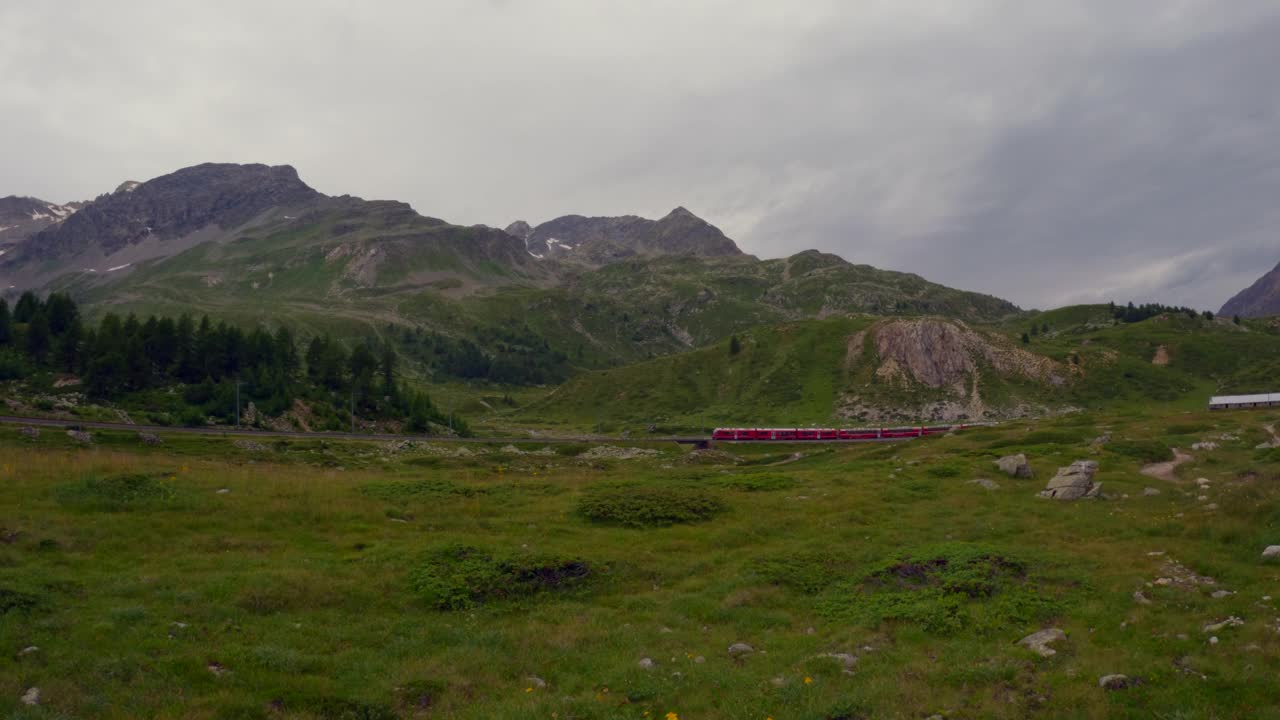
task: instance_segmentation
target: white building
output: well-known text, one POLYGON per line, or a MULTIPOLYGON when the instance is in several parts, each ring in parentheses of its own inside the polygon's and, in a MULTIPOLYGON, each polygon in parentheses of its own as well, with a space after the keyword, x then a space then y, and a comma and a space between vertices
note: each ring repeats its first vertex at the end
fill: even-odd
POLYGON ((1212 397, 1209 402, 1209 410, 1260 408, 1280 406, 1280 393, 1267 393, 1263 394, 1217 396, 1212 397))

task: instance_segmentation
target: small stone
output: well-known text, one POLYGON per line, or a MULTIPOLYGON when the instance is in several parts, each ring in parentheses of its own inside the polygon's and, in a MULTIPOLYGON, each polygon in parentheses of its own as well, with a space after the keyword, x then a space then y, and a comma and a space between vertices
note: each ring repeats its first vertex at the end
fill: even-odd
POLYGON ((987 490, 991 491, 999 489, 999 484, 992 480, 983 478, 979 478, 969 482, 969 484, 975 484, 979 485, 987 490))
POLYGON ((660 628, 660 633, 663 634, 669 634, 673 632, 672 628, 667 627, 663 626, 665 627, 660 628))
POLYGON ((1207 633, 1215 633, 1229 627, 1233 627, 1243 625, 1244 621, 1240 618, 1235 616, 1231 616, 1219 622, 1207 624, 1201 630, 1207 633))
POLYGON ((777 676, 772 678, 770 682, 776 687, 783 687, 786 683, 786 679, 782 676, 777 676))
POLYGON ((1201 477, 1203 478, 1197 478, 1195 482, 1198 486, 1202 486, 1209 485, 1210 483, 1209 479, 1201 477))
POLYGON ((1153 496, 1157 496, 1161 494, 1161 490, 1151 487, 1146 487, 1143 491, 1143 495, 1148 497, 1153 496))
POLYGON ((1172 584, 1173 580, 1171 578, 1163 577, 1155 580, 1155 584, 1161 586, 1166 586, 1172 584))
POLYGON ((1219 638, 1215 636, 1211 636, 1208 641, 1210 645, 1215 645, 1219 643, 1219 638))
POLYGON ((1125 689, 1135 684, 1128 676, 1121 674, 1109 674, 1099 678, 1098 684, 1100 688, 1112 691, 1125 689))
POLYGON ((1145 605, 1150 605, 1151 601, 1141 590, 1133 592, 1133 598, 1138 604, 1145 605))
POLYGON ((694 658, 694 662, 697 664, 704 664, 706 661, 706 657, 699 655, 694 658))
POLYGON ((144 444, 150 446, 158 446, 162 444, 162 441, 160 437, 152 433, 144 432, 138 432, 138 439, 144 444))
POLYGON ((728 653, 731 655, 740 655, 754 652, 754 648, 748 644, 744 643, 736 643, 728 647, 728 653))
POLYGON ((826 657, 831 658, 839 662, 843 667, 844 671, 849 672, 856 666, 859 660, 858 657, 849 653, 826 653, 818 657, 826 657))
POLYGON ((671 673, 671 677, 676 678, 681 678, 683 677, 683 673, 679 671, 675 671, 671 673))
POLYGON ((216 494, 229 494, 230 492, 229 488, 221 488, 216 491, 216 494))
POLYGON ((1048 628, 1029 635, 1018 641, 1018 643, 1043 657, 1051 657, 1057 653, 1049 644, 1065 638, 1065 633, 1057 628, 1048 628))
POLYGON ((1205 506, 1205 509, 1211 511, 1215 510, 1219 507, 1217 503, 1210 503, 1205 506))
POLYGON ((1212 593, 1211 596, 1214 599, 1222 599, 1234 594, 1232 591, 1224 590, 1217 590, 1212 593))
POLYGON ((210 662, 207 666, 208 671, 217 676, 221 676, 230 672, 227 668, 220 663, 216 662, 210 662))
POLYGON ((1271 545, 1264 549, 1262 553, 1262 558, 1267 559, 1280 558, 1280 545, 1271 545))
POLYGON ((184 629, 188 627, 188 623, 183 622, 179 621, 175 621, 170 625, 178 629, 184 629))
POLYGON ((37 687, 31 687, 24 692, 20 699, 23 705, 33 706, 38 705, 40 701, 40 689, 37 687))
POLYGON ((85 444, 92 444, 92 435, 88 432, 73 430, 68 430, 66 433, 69 438, 78 443, 85 444))
POLYGON ((806 636, 807 635, 814 635, 816 631, 814 627, 808 627, 805 631, 806 636))
POLYGON ((39 651, 41 649, 37 646, 33 646, 24 647, 18 654, 19 657, 31 654, 39 651))
POLYGON ((652 659, 647 657, 642 659, 638 662, 638 666, 643 669, 648 670, 654 668, 656 664, 652 659))
POLYGON ((540 689, 547 687, 547 682, 538 676, 528 676, 526 680, 530 686, 540 689))
POLYGON ((1210 498, 1206 495, 1201 495, 1197 497, 1197 500, 1201 502, 1207 501, 1210 498))

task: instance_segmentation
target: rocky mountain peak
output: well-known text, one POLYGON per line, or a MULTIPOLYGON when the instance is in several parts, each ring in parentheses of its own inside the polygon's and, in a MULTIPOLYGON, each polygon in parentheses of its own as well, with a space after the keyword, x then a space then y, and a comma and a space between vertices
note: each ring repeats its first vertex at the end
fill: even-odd
POLYGON ((585 265, 598 266, 635 256, 650 257, 666 255, 694 255, 707 257, 743 254, 737 245, 717 228, 698 217, 684 207, 678 207, 657 221, 636 216, 594 217, 566 215, 530 228, 527 223, 517 222, 508 227, 507 232, 526 239, 529 252, 536 257, 560 259, 585 265))
POLYGON ((1249 287, 1239 292, 1224 304, 1218 314, 1225 316, 1259 317, 1275 315, 1280 315, 1280 265, 1277 266, 1257 280, 1249 287))
POLYGON ((19 259, 51 259, 71 257, 90 250, 105 256, 149 239, 164 241, 183 236, 212 225, 228 230, 244 224, 270 208, 300 206, 324 197, 301 181, 295 169, 289 165, 275 166, 207 163, 190 167, 140 183, 125 182, 113 193, 101 195, 61 223, 43 230, 22 245, 19 259))
POLYGON ((521 220, 517 220, 506 227, 504 231, 511 235, 521 239, 526 239, 533 232, 533 228, 528 222, 521 220))

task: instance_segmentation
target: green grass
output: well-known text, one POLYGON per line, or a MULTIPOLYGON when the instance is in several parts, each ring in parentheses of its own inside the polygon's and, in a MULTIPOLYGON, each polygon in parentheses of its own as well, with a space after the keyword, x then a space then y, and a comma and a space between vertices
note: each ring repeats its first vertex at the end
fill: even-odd
MULTIPOLYGON (((290 440, 250 453, 221 438, 166 436, 163 447, 147 447, 128 433, 96 433, 93 447, 79 447, 57 432, 26 442, 9 426, 0 434, 0 717, 309 718, 368 717, 525 718, 696 718, 963 717, 1277 718, 1273 669, 1280 661, 1280 637, 1274 629, 1277 566, 1259 560, 1261 548, 1280 541, 1280 457, 1252 449, 1275 413, 1125 412, 1005 425, 904 444, 842 446, 769 468, 730 462, 690 464, 677 447, 645 460, 585 460, 574 454, 517 455, 486 446, 393 448, 371 443, 290 440), (1240 437, 1180 468, 1174 484, 1138 474, 1149 454, 1090 450, 1087 440, 1103 431, 1135 447, 1166 447, 1166 438, 1240 437), (1083 458, 1097 459, 1108 500, 1061 503, 1034 497, 1055 468, 1083 458), (993 492, 967 481, 991 475, 994 457, 1028 451, 1037 480, 1004 478, 993 492), (649 512, 716 507, 693 522, 628 522, 648 515, 617 514, 640 498, 649 512), (1051 625, 1068 633, 1053 658, 1039 659, 1015 641, 1051 625), (1218 582, 1214 586, 1156 585, 1171 559, 1218 582), (1143 685, 1121 692, 1101 691, 1096 678, 1117 672, 1143 678, 1143 685), (1230 615, 1245 618, 1211 646, 1200 627, 1230 615), (611 521, 596 522, 581 508, 609 497, 611 521), (41 708, 19 708, 18 697, 33 685, 43 691, 41 708), (850 653, 860 658, 851 676, 826 653, 850 653), (1211 479, 1210 501, 1197 501, 1196 476, 1211 479), (735 658, 726 649, 740 641, 757 650, 735 658), (1133 602, 1136 589, 1152 598, 1149 606, 1133 602), (1237 594, 1213 600, 1219 587, 1237 594)), ((793 448, 736 446, 743 460, 790 459, 793 448)))

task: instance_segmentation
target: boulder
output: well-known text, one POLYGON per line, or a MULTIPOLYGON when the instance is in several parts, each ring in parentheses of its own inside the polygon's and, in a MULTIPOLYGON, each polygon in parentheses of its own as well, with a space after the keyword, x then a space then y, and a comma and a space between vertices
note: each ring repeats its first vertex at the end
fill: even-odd
POLYGON ((25 705, 32 706, 38 705, 40 703, 41 693, 39 687, 31 687, 26 690, 20 698, 20 702, 25 705))
POLYGON ((144 444, 150 446, 158 446, 162 444, 162 441, 160 437, 152 433, 146 432, 139 432, 138 435, 139 440, 144 444))
POLYGON ((1025 454, 1019 454, 1006 456, 996 460, 994 464, 1002 471, 1011 477, 1020 478, 1032 478, 1033 474, 1025 454))
POLYGON ((77 443, 86 444, 92 443, 92 436, 89 432, 74 430, 67 430, 67 436, 77 443))
POLYGON ((1280 545, 1271 545, 1264 549, 1262 556, 1263 559, 1271 559, 1280 558, 1280 545))
POLYGON ((1049 644, 1066 638, 1065 632, 1057 628, 1048 628, 1029 635, 1018 641, 1018 643, 1043 657, 1051 657, 1057 653, 1049 644))
POLYGON ((645 657, 638 662, 638 666, 642 669, 648 670, 655 667, 655 662, 650 658, 645 657))
POLYGON ((1143 491, 1143 496, 1157 496, 1161 494, 1160 490, 1152 487, 1146 487, 1143 491))
POLYGON ((741 655, 754 652, 754 648, 746 643, 735 643, 728 648, 728 654, 733 655, 741 655))
POLYGON ((1038 494, 1042 497, 1064 500, 1071 500, 1087 497, 1096 497, 1100 489, 1100 484, 1092 482, 1098 467, 1097 461, 1079 460, 1066 467, 1060 468, 1057 473, 1048 483, 1045 490, 1038 494))

